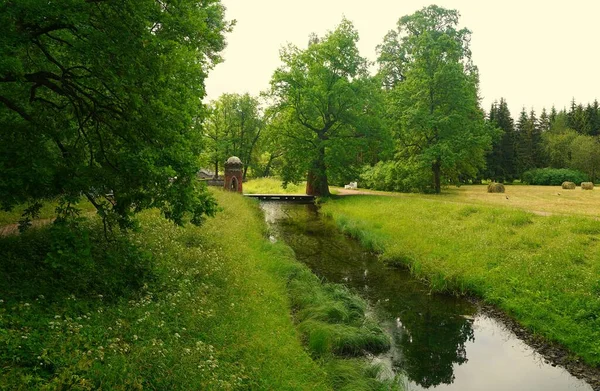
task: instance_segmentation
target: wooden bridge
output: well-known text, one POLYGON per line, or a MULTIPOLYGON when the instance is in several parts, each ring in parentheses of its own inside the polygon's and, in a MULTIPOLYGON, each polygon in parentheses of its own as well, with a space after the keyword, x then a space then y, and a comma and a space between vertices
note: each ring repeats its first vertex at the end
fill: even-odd
POLYGON ((257 198, 263 201, 281 201, 303 203, 311 203, 315 201, 315 196, 302 194, 244 194, 244 196, 253 198, 257 198))

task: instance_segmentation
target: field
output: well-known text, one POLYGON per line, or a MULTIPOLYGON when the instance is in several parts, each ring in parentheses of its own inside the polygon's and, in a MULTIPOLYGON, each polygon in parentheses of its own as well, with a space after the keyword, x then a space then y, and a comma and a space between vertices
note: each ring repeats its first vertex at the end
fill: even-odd
POLYGON ((425 199, 436 200, 436 202, 495 206, 521 209, 542 215, 555 214, 593 216, 600 217, 600 188, 590 191, 584 191, 579 187, 573 190, 565 190, 558 186, 541 186, 507 185, 505 194, 487 193, 487 185, 469 185, 457 188, 453 186, 443 190, 442 194, 438 195, 409 194, 364 190, 358 190, 381 195, 388 195, 406 198, 425 199))
POLYGON ((593 217, 600 209, 598 191, 566 190, 549 187, 509 186, 505 194, 487 194, 482 186, 466 186, 453 189, 440 196, 386 194, 381 196, 361 195, 342 197, 328 201, 322 207, 323 212, 332 216, 344 231, 361 239, 365 245, 380 252, 384 261, 408 266, 414 274, 429 281, 432 289, 474 294, 500 307, 533 332, 564 345, 591 365, 600 366, 600 221, 593 217))

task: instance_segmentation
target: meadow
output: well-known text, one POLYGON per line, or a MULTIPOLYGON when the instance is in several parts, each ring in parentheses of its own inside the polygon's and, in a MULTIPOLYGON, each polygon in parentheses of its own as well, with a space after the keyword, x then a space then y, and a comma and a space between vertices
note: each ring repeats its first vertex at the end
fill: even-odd
POLYGON ((413 274, 428 281, 432 290, 474 295, 502 309, 534 333, 561 344, 591 365, 600 366, 600 221, 592 216, 599 210, 597 191, 565 190, 548 187, 508 186, 505 194, 486 194, 482 186, 464 186, 444 192, 441 196, 388 194, 346 196, 329 200, 322 205, 322 211, 332 217, 343 231, 360 239, 364 245, 380 253, 382 261, 410 268, 413 274))
POLYGON ((262 178, 253 179, 243 184, 243 190, 245 194, 305 194, 306 190, 306 183, 294 184, 290 183, 284 188, 281 181, 272 177, 268 177, 262 178))
POLYGON ((256 203, 236 194, 214 191, 222 208, 215 218, 207 219, 201 227, 173 225, 152 210, 138 216, 142 230, 126 233, 117 232, 107 242, 98 219, 84 219, 74 226, 51 224, 0 238, 0 346, 0 389, 22 390, 37 389, 117 390, 156 389, 186 390, 190 389, 373 390, 395 389, 393 385, 376 380, 379 369, 371 366, 361 357, 366 350, 375 353, 388 349, 389 340, 368 315, 366 302, 339 285, 324 284, 305 267, 296 261, 290 248, 282 243, 272 243, 267 239, 265 223, 256 203))

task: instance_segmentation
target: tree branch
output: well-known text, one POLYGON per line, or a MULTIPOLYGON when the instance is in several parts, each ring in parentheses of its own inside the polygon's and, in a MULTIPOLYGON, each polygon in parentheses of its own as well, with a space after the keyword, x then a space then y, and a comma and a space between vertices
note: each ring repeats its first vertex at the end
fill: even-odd
POLYGON ((23 109, 8 99, 3 96, 0 96, 0 102, 2 103, 10 109, 18 114, 24 119, 28 121, 32 121, 32 117, 23 109))

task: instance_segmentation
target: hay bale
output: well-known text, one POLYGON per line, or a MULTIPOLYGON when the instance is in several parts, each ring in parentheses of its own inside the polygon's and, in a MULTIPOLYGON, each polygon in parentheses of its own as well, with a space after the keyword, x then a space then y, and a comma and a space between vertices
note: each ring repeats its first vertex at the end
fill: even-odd
POLYGON ((576 184, 573 182, 566 181, 562 183, 562 189, 574 189, 576 188, 576 184))
POLYGON ((503 193, 505 192, 505 188, 503 184, 501 183, 490 183, 488 186, 487 192, 490 193, 503 193))
POLYGON ((582 182, 581 185, 582 190, 592 190, 594 189, 594 185, 593 182, 582 182))

